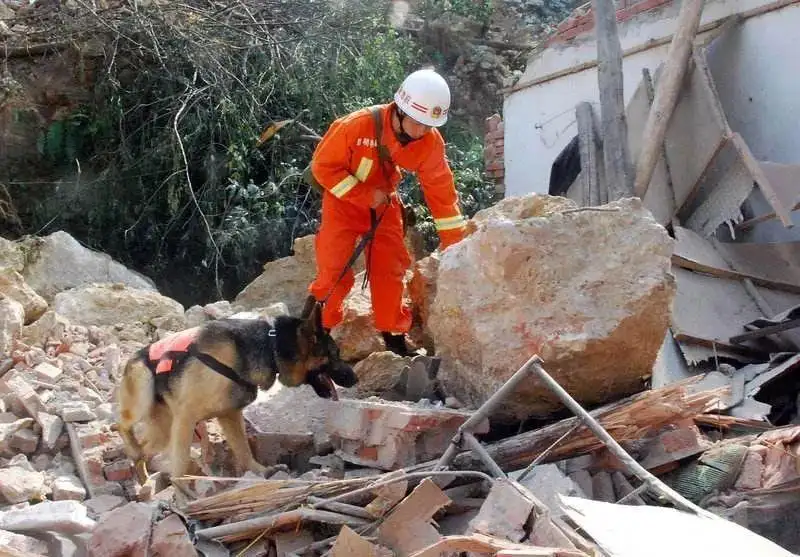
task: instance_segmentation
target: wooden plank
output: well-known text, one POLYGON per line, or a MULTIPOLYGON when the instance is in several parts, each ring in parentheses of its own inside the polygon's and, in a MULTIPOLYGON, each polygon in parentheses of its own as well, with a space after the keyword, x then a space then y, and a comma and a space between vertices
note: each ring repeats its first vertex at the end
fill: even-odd
POLYGON ((763 166, 757 161, 744 140, 737 134, 733 137, 736 142, 744 163, 758 185, 763 195, 770 204, 774 211, 785 227, 793 227, 791 215, 791 201, 784 203, 778 190, 770 181, 768 173, 764 171, 763 166))
POLYGON ((594 14, 598 56, 598 80, 601 111, 601 126, 603 142, 603 159, 609 200, 616 200, 633 194, 634 171, 628 148, 627 131, 623 90, 622 51, 617 29, 616 14, 616 7, 613 0, 591 0, 594 14))
POLYGON ((792 319, 779 324, 764 327, 734 336, 730 338, 730 343, 739 343, 760 338, 792 329, 800 327, 800 319, 792 319))
MULTIPOLYGON (((800 209, 800 165, 794 164, 782 164, 766 161, 759 161, 762 170, 767 179, 774 190, 781 205, 788 209, 790 213, 800 209)), ((744 230, 766 221, 774 219, 779 215, 773 211, 749 219, 736 225, 736 230, 744 230)))
POLYGON ((392 549, 401 557, 424 549, 428 546, 433 545, 441 539, 441 535, 431 524, 432 517, 438 510, 452 501, 444 494, 434 482, 426 478, 396 507, 379 528, 378 535, 380 543, 392 549))
MULTIPOLYGON (((696 188, 705 170, 716 154, 722 147, 731 132, 717 97, 704 56, 696 51, 692 58, 691 70, 687 74, 679 99, 674 111, 664 140, 675 198, 675 205, 678 210, 694 197, 696 188)), ((656 72, 656 84, 660 78, 660 72, 656 72)))
POLYGON ((663 142, 669 123, 677 102, 692 50, 694 39, 697 33, 705 0, 684 0, 681 4, 677 22, 677 27, 670 46, 662 75, 656 87, 655 98, 649 113, 642 136, 643 142, 639 159, 637 163, 634 189, 635 195, 644 198, 660 156, 663 142))
POLYGON ((797 283, 800 278, 800 241, 795 242, 758 244, 754 243, 737 243, 721 242, 713 238, 711 241, 716 251, 729 266, 729 268, 747 275, 757 275, 769 280, 781 283, 797 283))
POLYGON ((681 227, 675 227, 675 235, 677 240, 672 258, 672 262, 682 268, 696 271, 722 278, 737 280, 749 279, 754 284, 793 293, 800 294, 800 274, 794 276, 791 282, 776 280, 764 276, 760 273, 742 272, 733 269, 725 259, 715 248, 713 243, 707 241, 692 231, 681 227))
POLYGON ((742 220, 741 206, 752 193, 756 181, 745 161, 746 156, 743 150, 744 143, 738 134, 732 134, 725 142, 722 148, 717 152, 704 173, 692 196, 678 213, 678 218, 689 228, 707 237, 713 237, 719 226, 726 222, 736 222, 742 220))
POLYGON ((744 324, 763 317, 761 312, 742 284, 734 280, 711 277, 680 268, 671 269, 677 281, 677 292, 673 303, 672 328, 678 340, 691 339, 704 339, 723 345, 728 345, 728 339, 740 333, 744 324))

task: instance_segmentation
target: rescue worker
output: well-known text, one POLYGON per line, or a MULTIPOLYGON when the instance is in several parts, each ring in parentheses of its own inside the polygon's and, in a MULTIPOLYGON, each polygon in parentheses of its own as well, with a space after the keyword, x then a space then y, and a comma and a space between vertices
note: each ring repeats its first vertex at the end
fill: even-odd
POLYGON ((375 218, 379 221, 372 242, 366 249, 369 281, 375 328, 380 331, 388 349, 403 356, 409 353, 405 338, 412 321, 410 310, 402 302, 404 274, 412 262, 404 242, 403 208, 396 190, 401 178, 400 168, 416 173, 427 205, 433 217, 442 250, 462 239, 467 223, 460 210, 452 172, 445 157, 445 142, 437 129, 447 121, 451 98, 449 87, 443 78, 432 69, 422 69, 409 74, 394 95, 394 101, 377 107, 382 129, 380 141, 389 157, 388 164, 382 164, 379 155, 375 121, 369 108, 360 109, 333 122, 316 148, 310 167, 311 174, 323 191, 321 226, 315 238, 317 274, 308 291, 319 301, 325 301, 322 317, 324 327, 329 330, 342 322, 342 302, 354 284, 354 272, 350 269, 340 278, 359 238, 369 231, 375 218))

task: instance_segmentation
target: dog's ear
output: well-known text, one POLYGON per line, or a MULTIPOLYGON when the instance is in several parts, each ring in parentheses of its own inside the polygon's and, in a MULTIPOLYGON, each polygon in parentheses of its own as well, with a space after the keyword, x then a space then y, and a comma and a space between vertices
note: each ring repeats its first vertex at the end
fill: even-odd
MULTIPOLYGON (((310 339, 315 337, 322 331, 322 327, 321 304, 313 300, 313 305, 307 312, 305 308, 302 317, 303 321, 301 327, 301 334, 310 339)), ((308 301, 306 306, 310 305, 308 301)))
POLYGON ((319 304, 315 297, 313 295, 309 295, 306 300, 305 304, 299 318, 306 320, 310 316, 315 307, 317 307, 319 304))

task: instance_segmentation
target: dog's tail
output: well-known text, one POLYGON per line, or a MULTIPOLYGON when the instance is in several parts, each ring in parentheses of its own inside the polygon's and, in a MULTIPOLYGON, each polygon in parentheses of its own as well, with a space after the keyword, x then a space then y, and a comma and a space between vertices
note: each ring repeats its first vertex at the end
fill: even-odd
POLYGON ((139 422, 146 419, 152 413, 155 396, 155 382, 153 374, 146 364, 142 355, 135 355, 127 362, 118 387, 117 398, 119 405, 119 414, 118 418, 119 432, 124 442, 126 451, 129 457, 135 461, 143 458, 143 448, 133 434, 133 427, 139 422))

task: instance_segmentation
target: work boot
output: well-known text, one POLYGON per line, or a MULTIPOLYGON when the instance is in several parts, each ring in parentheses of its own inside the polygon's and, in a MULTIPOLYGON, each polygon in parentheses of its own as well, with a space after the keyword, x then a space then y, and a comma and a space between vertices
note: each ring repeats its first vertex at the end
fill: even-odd
POLYGON ((387 332, 383 332, 381 333, 387 349, 388 350, 403 357, 409 356, 413 353, 408 348, 405 341, 405 334, 394 334, 387 332))

